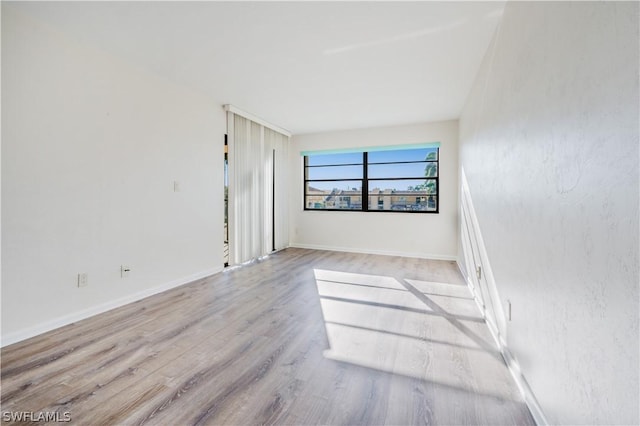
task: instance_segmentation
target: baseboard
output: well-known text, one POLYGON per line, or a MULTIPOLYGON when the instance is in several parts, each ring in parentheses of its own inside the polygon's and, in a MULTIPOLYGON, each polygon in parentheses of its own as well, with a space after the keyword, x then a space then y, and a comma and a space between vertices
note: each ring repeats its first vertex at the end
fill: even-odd
POLYGON ((413 253, 378 250, 372 250, 355 248, 351 248, 305 244, 292 243, 290 247, 319 250, 343 252, 368 254, 372 254, 390 256, 394 256, 435 260, 456 261, 456 256, 440 255, 435 254, 413 253))
POLYGON ((499 335, 497 326, 491 321, 487 317, 482 304, 476 294, 476 291, 470 279, 464 271, 460 262, 456 261, 459 269, 475 301, 500 352, 532 416, 537 425, 542 426, 547 426, 549 424, 533 392, 521 371, 519 364, 509 349, 505 340, 499 335))
POLYGON ((501 340, 500 350, 503 357, 515 382, 524 398, 525 403, 529 409, 537 425, 542 426, 546 426, 550 424, 547 420, 533 392, 521 371, 519 364, 502 339, 501 340))
POLYGON ((88 308, 47 321, 43 323, 1 336, 1 340, 0 347, 4 347, 64 326, 108 311, 142 299, 192 282, 215 274, 221 272, 223 268, 213 268, 168 282, 158 286, 154 287, 88 308))

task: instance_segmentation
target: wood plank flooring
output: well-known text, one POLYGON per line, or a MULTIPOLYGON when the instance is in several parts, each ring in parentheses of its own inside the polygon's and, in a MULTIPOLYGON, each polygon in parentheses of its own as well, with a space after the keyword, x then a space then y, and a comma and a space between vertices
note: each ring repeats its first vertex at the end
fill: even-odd
POLYGON ((251 265, 233 269, 1 349, 1 412, 68 413, 72 424, 243 425, 272 424, 295 425, 419 425, 534 424, 454 263, 407 258, 298 249, 286 249, 251 265))

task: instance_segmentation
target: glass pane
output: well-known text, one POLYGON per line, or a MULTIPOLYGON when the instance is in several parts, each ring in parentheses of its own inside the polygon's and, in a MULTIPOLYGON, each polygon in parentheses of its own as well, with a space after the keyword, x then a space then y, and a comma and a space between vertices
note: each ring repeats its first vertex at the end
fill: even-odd
POLYGON ((369 180, 369 185, 368 189, 370 195, 388 195, 404 193, 415 196, 418 195, 422 195, 437 194, 437 183, 435 179, 425 179, 419 180, 407 179, 405 180, 369 180))
POLYGON ((437 211, 437 196, 433 195, 422 195, 394 194, 392 195, 372 195, 368 197, 368 207, 370 211, 437 211))
POLYGON ((438 163, 434 162, 430 162, 426 163, 424 172, 426 177, 437 177, 438 175, 438 163))
POLYGON ((437 177, 437 163, 433 162, 422 162, 420 163, 410 163, 388 164, 374 164, 368 166, 368 175, 369 179, 382 178, 420 177, 422 176, 429 177, 437 177))
POLYGON ((307 209, 314 209, 325 210, 329 209, 338 210, 362 210, 361 195, 354 197, 345 196, 333 197, 326 197, 324 198, 316 196, 309 196, 305 197, 305 205, 307 209))
POLYGON ((306 167, 307 179, 311 180, 316 179, 362 179, 363 169, 362 165, 352 166, 333 166, 311 167, 306 167))
POLYGON ((394 162, 417 161, 436 161, 438 156, 438 148, 422 148, 418 149, 409 149, 385 151, 377 151, 369 152, 368 157, 368 161, 371 165, 373 163, 394 162))
POLYGON ((363 153, 340 153, 338 154, 333 154, 311 155, 307 156, 307 166, 326 165, 353 164, 362 164, 363 160, 363 153))
POLYGON ((307 209, 331 209, 362 210, 362 198, 361 181, 340 181, 338 182, 308 182, 306 188, 305 205, 307 209))
POLYGON ((346 181, 339 180, 341 181, 310 181, 306 183, 305 193, 308 195, 315 194, 329 194, 333 192, 344 191, 353 191, 361 193, 362 185, 362 180, 354 180, 346 181))

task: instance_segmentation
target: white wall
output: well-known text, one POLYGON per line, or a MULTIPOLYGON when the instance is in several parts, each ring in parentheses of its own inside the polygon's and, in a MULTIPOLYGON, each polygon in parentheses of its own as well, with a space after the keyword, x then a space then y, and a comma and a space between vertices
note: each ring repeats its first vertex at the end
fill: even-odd
POLYGON ((639 424, 639 329, 639 263, 638 3, 592 2, 582 3, 510 2, 506 7, 502 23, 483 64, 460 120, 460 156, 503 308, 507 299, 512 301, 512 321, 507 322, 506 342, 550 424, 639 424))
POLYGON ((434 258, 455 259, 457 248, 457 217, 458 121, 447 121, 434 123, 319 133, 293 136, 290 149, 291 165, 291 185, 290 192, 292 201, 290 236, 291 246, 434 258), (304 151, 408 144, 440 141, 440 214, 410 214, 369 212, 303 211, 303 158, 300 153, 304 151))
POLYGON ((222 149, 226 118, 220 106, 199 95, 69 39, 61 33, 22 16, 4 2, 2 16, 2 341, 6 344, 170 286, 222 269, 223 182, 222 149), (79 272, 88 272, 88 287, 77 288, 76 279, 79 272), (130 278, 120 279, 120 264, 131 266, 130 278), (173 192, 173 181, 179 181, 180 192, 173 192))

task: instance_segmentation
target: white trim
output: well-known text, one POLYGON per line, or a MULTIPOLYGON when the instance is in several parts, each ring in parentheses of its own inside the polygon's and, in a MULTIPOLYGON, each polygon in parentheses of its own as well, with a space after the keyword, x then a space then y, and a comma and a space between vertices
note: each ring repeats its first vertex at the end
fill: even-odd
POLYGON ((468 276, 464 273, 462 266, 458 260, 456 262, 479 309, 503 359, 511 374, 536 424, 540 426, 546 426, 550 424, 547 420, 533 392, 521 371, 519 364, 509 349, 507 343, 500 337, 496 325, 488 319, 482 304, 476 294, 472 283, 468 276))
POLYGON ((546 426, 550 424, 547 420, 533 392, 521 371, 519 364, 506 345, 501 342, 501 353, 524 399, 526 404, 530 411, 537 425, 542 426, 546 426))
POLYGON ((485 310, 485 307, 477 296, 477 291, 475 287, 469 277, 463 269, 462 265, 460 264, 459 259, 456 259, 456 263, 458 268, 461 273, 474 300, 485 321, 487 318, 485 310))
POLYGON ((72 313, 14 332, 1 336, 1 340, 0 347, 4 347, 64 326, 108 311, 165 291, 187 284, 197 280, 211 276, 222 271, 223 268, 213 268, 181 278, 135 293, 85 309, 72 313))
POLYGON ((271 129, 288 137, 292 136, 291 132, 285 129, 270 123, 254 115, 240 109, 230 104, 226 104, 222 106, 225 111, 234 113, 263 126, 271 129))
POLYGON ((482 233, 477 216, 464 170, 460 165, 460 175, 461 183, 460 192, 461 196, 460 203, 462 210, 467 212, 471 227, 470 228, 475 236, 478 253, 479 267, 481 265, 489 301, 485 300, 485 305, 491 303, 490 309, 491 319, 501 335, 507 333, 507 323, 498 289, 491 266, 482 233))
POLYGON ((426 259, 433 260, 438 260, 455 261, 457 256, 440 255, 433 254, 413 253, 364 249, 340 247, 316 245, 312 244, 299 244, 295 243, 290 245, 290 247, 297 248, 331 251, 368 254, 372 254, 390 256, 395 256, 426 259))

